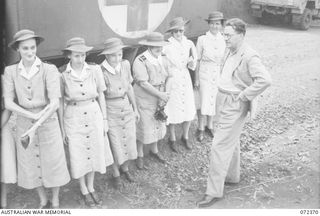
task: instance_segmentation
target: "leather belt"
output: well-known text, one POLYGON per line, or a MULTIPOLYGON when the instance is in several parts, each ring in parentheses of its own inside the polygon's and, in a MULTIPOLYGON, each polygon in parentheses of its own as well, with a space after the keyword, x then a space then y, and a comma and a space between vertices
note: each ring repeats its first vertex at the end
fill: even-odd
POLYGON ((81 106, 86 105, 92 103, 96 101, 95 99, 87 99, 89 100, 77 101, 69 101, 68 100, 67 105, 77 106, 81 106))

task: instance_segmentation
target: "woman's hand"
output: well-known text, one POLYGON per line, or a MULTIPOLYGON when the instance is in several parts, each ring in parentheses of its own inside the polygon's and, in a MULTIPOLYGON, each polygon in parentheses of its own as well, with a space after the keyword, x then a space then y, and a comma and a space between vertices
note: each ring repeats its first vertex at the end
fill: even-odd
POLYGON ((140 115, 138 111, 136 110, 134 111, 136 122, 139 122, 140 120, 140 115))
POLYGON ((189 62, 187 64, 188 68, 189 68, 193 69, 195 65, 194 61, 193 60, 192 58, 190 61, 189 59, 189 62))
POLYGON ((168 92, 160 92, 160 99, 164 101, 164 102, 168 102, 168 101, 170 97, 170 93, 168 92))
POLYGON ((64 130, 62 132, 62 137, 64 145, 68 145, 69 144, 69 140, 64 130))
POLYGON ((107 136, 107 133, 109 128, 107 119, 105 119, 103 120, 104 126, 104 135, 107 136))
POLYGON ((37 113, 32 113, 34 114, 30 117, 34 120, 39 120, 46 112, 49 108, 49 106, 46 106, 44 109, 37 113))
POLYGON ((199 79, 195 79, 194 86, 195 89, 199 89, 200 87, 200 83, 199 79))

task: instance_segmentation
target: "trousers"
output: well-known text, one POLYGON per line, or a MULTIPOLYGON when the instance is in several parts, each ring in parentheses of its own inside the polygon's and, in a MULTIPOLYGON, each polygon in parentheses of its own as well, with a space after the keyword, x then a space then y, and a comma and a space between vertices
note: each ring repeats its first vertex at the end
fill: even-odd
POLYGON ((223 195, 224 185, 225 181, 233 183, 238 183, 240 180, 240 135, 246 120, 246 117, 250 106, 249 101, 243 101, 238 99, 238 95, 219 90, 217 97, 218 127, 212 144, 211 151, 209 169, 207 181, 207 185, 206 194, 215 197, 222 197, 223 195))

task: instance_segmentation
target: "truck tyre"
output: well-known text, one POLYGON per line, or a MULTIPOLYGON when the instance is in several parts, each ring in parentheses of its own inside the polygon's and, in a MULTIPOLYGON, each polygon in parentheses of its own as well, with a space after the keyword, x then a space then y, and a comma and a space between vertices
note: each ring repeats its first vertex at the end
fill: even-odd
POLYGON ((306 8, 303 13, 303 14, 297 16, 293 21, 293 25, 294 25, 298 28, 302 30, 307 30, 309 28, 312 21, 312 11, 310 9, 306 8))

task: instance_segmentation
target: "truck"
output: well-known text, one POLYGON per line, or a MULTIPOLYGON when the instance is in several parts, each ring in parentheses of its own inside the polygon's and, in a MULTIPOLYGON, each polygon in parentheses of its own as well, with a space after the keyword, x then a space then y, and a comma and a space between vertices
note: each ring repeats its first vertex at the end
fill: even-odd
POLYGON ((291 24, 295 27, 302 30, 308 30, 313 20, 320 19, 320 0, 251 0, 250 5, 251 9, 251 13, 254 17, 258 18, 258 21, 262 23, 269 23, 276 20, 286 24, 291 24))

